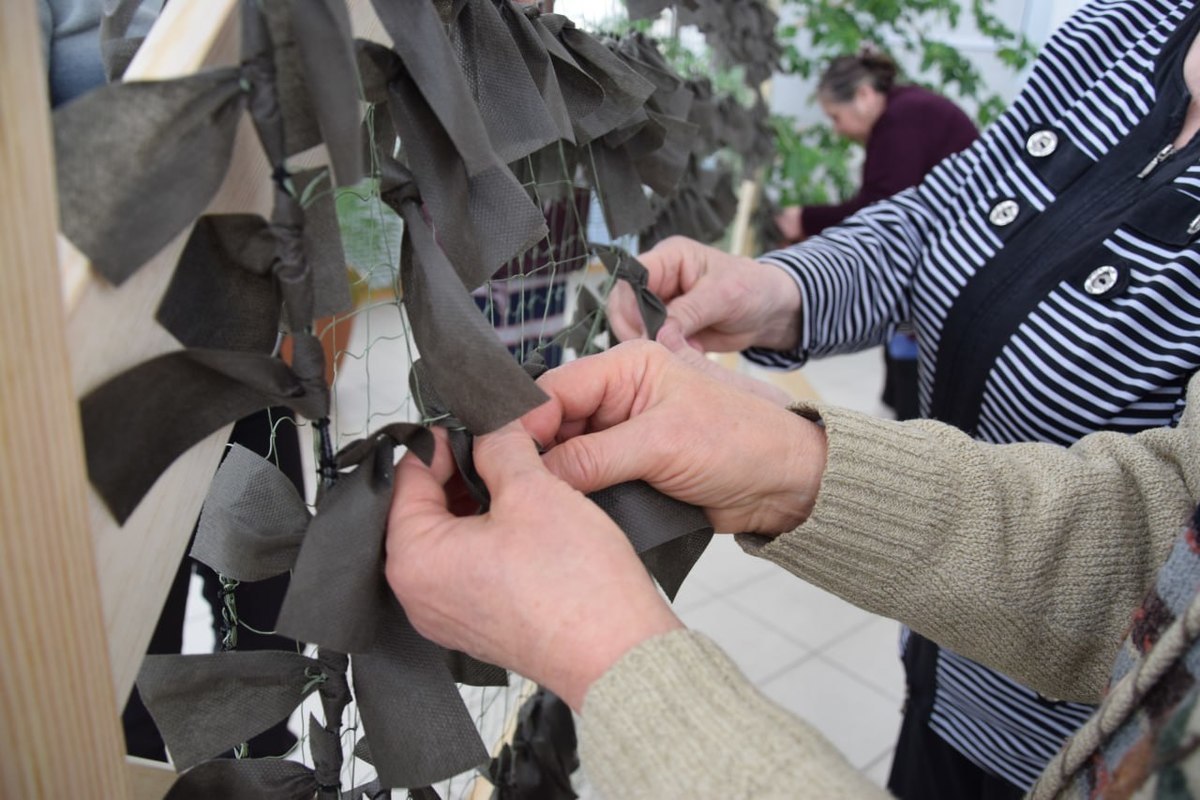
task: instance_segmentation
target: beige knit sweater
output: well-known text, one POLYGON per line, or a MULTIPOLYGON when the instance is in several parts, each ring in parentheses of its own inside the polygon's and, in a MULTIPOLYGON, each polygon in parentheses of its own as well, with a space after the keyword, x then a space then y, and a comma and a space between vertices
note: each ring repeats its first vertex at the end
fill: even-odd
MULTIPOLYGON (((824 419, 829 445, 827 466, 813 512, 807 523, 774 539, 740 535, 742 548, 871 611, 895 618, 939 643, 1008 674, 1053 698, 1093 702, 1099 699, 1129 621, 1200 495, 1200 377, 1189 384, 1188 409, 1179 427, 1132 435, 1092 434, 1068 449, 1038 444, 992 446, 976 442, 956 430, 928 421, 893 423, 827 407, 796 411, 824 419)), ((754 689, 718 647, 701 635, 681 630, 638 645, 591 687, 583 705, 580 754, 590 781, 608 798, 880 798, 888 795, 864 779, 810 726, 774 705, 754 689)))

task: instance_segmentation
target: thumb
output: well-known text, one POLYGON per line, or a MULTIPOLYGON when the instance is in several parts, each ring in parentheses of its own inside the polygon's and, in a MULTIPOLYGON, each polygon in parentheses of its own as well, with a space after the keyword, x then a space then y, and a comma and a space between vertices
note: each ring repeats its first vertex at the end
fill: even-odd
POLYGON ((502 492, 511 484, 528 478, 531 473, 544 473, 545 469, 539 456, 535 442, 519 421, 514 421, 491 433, 476 437, 474 444, 474 465, 493 497, 502 492))
POLYGON ((652 466, 646 447, 648 429, 642 418, 635 418, 604 430, 571 438, 547 452, 542 459, 544 465, 552 473, 577 490, 587 494, 619 483, 646 478, 652 466))
POLYGON ((715 281, 701 279, 686 293, 677 297, 667 304, 668 319, 677 320, 682 337, 691 337, 713 325, 723 322, 727 314, 727 303, 715 281))

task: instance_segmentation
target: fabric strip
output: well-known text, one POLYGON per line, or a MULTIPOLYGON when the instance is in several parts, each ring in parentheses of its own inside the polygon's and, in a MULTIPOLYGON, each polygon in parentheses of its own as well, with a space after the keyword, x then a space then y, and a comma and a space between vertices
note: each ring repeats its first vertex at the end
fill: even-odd
POLYGON ((305 503, 290 480, 277 466, 241 445, 233 444, 214 477, 203 505, 190 555, 219 574, 240 581, 261 581, 293 569, 310 519, 305 503))
POLYGON ((319 789, 312 770, 292 760, 265 759, 217 759, 200 764, 179 777, 165 796, 164 800, 260 800, 310 800, 319 789))
POLYGON ((177 770, 181 771, 220 754, 285 719, 317 685, 321 670, 319 662, 296 653, 281 651, 231 651, 204 655, 146 655, 138 675, 137 686, 142 699, 154 720, 177 770))
POLYGON ((388 788, 427 786, 487 763, 488 755, 447 667, 445 650, 417 634, 393 597, 391 609, 383 621, 377 646, 372 653, 355 655, 352 674, 365 734, 369 737, 371 761, 377 769, 381 783, 388 788))
POLYGON ((549 399, 516 363, 474 303, 446 259, 421 215, 416 202, 402 203, 402 215, 406 224, 401 263, 401 278, 404 289, 403 301, 413 330, 413 335, 435 392, 470 432, 478 435, 492 432, 549 399))
POLYGON ((189 225, 205 209, 220 186, 227 170, 237 125, 245 100, 237 69, 218 69, 171 81, 112 84, 92 91, 54 112, 56 171, 62 230, 109 282, 119 285, 189 225))
MULTIPOLYGON (((395 439, 388 435, 372 437, 370 448, 355 448, 354 453, 363 460, 351 474, 343 475, 322 499, 302 545, 276 626, 277 633, 301 641, 311 642, 344 653, 356 654, 368 651, 375 644, 379 622, 390 603, 392 595, 382 569, 387 518, 392 496, 395 439)), ((427 430, 410 424, 406 439, 432 439, 427 430)))
POLYGON ((609 515, 625 533, 647 567, 669 598, 673 600, 684 579, 709 543, 714 530, 701 509, 667 496, 641 480, 616 485, 587 496, 609 515))
POLYGON ((182 453, 218 429, 255 411, 278 405, 287 406, 308 419, 319 419, 327 414, 330 400, 318 341, 313 349, 301 337, 296 344, 295 372, 280 360, 263 354, 197 349, 174 352, 147 361, 98 386, 81 400, 80 407, 89 478, 118 522, 123 523, 164 470, 182 453))

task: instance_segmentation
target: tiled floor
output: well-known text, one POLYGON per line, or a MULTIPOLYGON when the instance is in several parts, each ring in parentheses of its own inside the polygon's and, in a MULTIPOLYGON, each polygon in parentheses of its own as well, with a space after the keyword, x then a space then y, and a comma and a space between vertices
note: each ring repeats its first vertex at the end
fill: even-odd
MULTIPOLYGON (((805 583, 772 564, 744 554, 730 537, 717 537, 687 579, 675 603, 682 621, 713 638, 768 697, 815 725, 858 767, 882 786, 888 772, 903 699, 903 675, 897 655, 898 624, 860 610, 830 594, 805 583)), ((797 386, 793 377, 767 373, 743 364, 741 368, 757 376, 775 380, 796 393, 811 392, 830 403, 881 416, 888 414, 878 400, 882 384, 882 356, 878 348, 866 352, 812 363, 799 374, 805 381, 797 386)))

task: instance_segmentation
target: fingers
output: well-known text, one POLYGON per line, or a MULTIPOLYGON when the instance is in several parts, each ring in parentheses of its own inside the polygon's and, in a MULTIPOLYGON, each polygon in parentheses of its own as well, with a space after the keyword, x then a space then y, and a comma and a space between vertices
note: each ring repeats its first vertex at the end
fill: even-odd
POLYGON ((630 287, 621 280, 612 286, 607 302, 607 314, 611 330, 617 340, 623 342, 646 337, 646 331, 639 306, 634 293, 630 287))
MULTIPOLYGON (((678 322, 683 336, 690 337, 703 332, 710 327, 727 321, 729 314, 729 299, 726 295, 726 290, 718 281, 711 279, 701 279, 694 284, 690 290, 667 303, 668 316, 678 322)), ((700 342, 704 341, 703 337, 699 337, 700 342)))
POLYGON ((623 344, 604 353, 586 357, 550 371, 539 379, 538 384, 551 398, 551 402, 528 413, 521 419, 526 429, 537 441, 547 446, 586 430, 603 429, 628 419, 648 377, 654 370, 654 360, 668 358, 663 347, 643 341, 623 344))
POLYGON ((577 490, 586 493, 605 488, 620 483, 646 477, 650 469, 650 453, 646 448, 647 432, 637 419, 604 431, 567 440, 547 452, 542 459, 546 469, 577 490))

